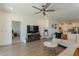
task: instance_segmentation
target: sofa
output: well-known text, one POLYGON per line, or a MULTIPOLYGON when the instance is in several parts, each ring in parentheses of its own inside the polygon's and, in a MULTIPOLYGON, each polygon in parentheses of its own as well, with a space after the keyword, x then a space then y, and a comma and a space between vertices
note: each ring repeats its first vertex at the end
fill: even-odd
POLYGON ((57 39, 54 35, 53 40, 55 40, 58 45, 63 45, 61 46, 67 47, 71 46, 73 43, 78 42, 79 42, 79 34, 65 34, 67 35, 67 39, 58 38, 57 39))

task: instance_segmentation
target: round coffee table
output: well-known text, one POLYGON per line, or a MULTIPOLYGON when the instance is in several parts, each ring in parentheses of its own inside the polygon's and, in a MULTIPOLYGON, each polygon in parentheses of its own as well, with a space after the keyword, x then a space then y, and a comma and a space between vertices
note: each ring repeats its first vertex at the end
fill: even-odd
POLYGON ((55 50, 53 51, 55 56, 56 53, 55 48, 56 46, 57 48, 57 44, 52 42, 46 41, 42 44, 44 44, 44 46, 51 49, 51 53, 49 54, 52 54, 52 48, 55 50))

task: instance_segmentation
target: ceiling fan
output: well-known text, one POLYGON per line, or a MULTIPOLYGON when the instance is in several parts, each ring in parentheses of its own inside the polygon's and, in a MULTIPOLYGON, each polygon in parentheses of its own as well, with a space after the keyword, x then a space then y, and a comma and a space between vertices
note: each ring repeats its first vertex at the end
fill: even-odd
POLYGON ((50 3, 46 3, 44 6, 44 3, 41 7, 43 8, 39 8, 35 6, 31 6, 34 8, 38 10, 40 10, 34 14, 44 13, 43 14, 45 17, 46 13, 47 12, 54 12, 56 10, 52 9, 46 9, 52 4, 50 3))

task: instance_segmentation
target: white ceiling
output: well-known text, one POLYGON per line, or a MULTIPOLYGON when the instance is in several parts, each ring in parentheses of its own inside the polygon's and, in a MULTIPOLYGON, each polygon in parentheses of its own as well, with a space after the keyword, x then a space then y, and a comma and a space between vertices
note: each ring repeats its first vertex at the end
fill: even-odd
MULTIPOLYGON (((49 9, 55 9, 55 12, 51 12, 47 13, 47 16, 51 19, 57 20, 55 19, 60 20, 65 20, 69 19, 67 20, 75 19, 79 19, 79 4, 77 3, 54 3, 50 5, 49 9)), ((40 6, 44 3, 40 4, 42 3, 6 3, 4 4, 0 3, 0 9, 3 10, 13 12, 11 13, 22 14, 28 16, 32 16, 33 15, 37 17, 38 16, 42 16, 42 14, 34 15, 35 12, 38 12, 38 10, 33 8, 32 6, 36 6, 40 8, 42 7, 40 6), (13 8, 13 10, 8 9, 10 8, 13 8)))

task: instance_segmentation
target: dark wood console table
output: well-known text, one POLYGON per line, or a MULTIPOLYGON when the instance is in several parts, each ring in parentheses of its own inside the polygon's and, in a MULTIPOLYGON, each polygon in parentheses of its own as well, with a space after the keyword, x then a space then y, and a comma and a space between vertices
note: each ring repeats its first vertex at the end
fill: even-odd
POLYGON ((35 40, 40 40, 40 33, 27 33, 27 37, 26 41, 28 42, 37 41, 35 40))

